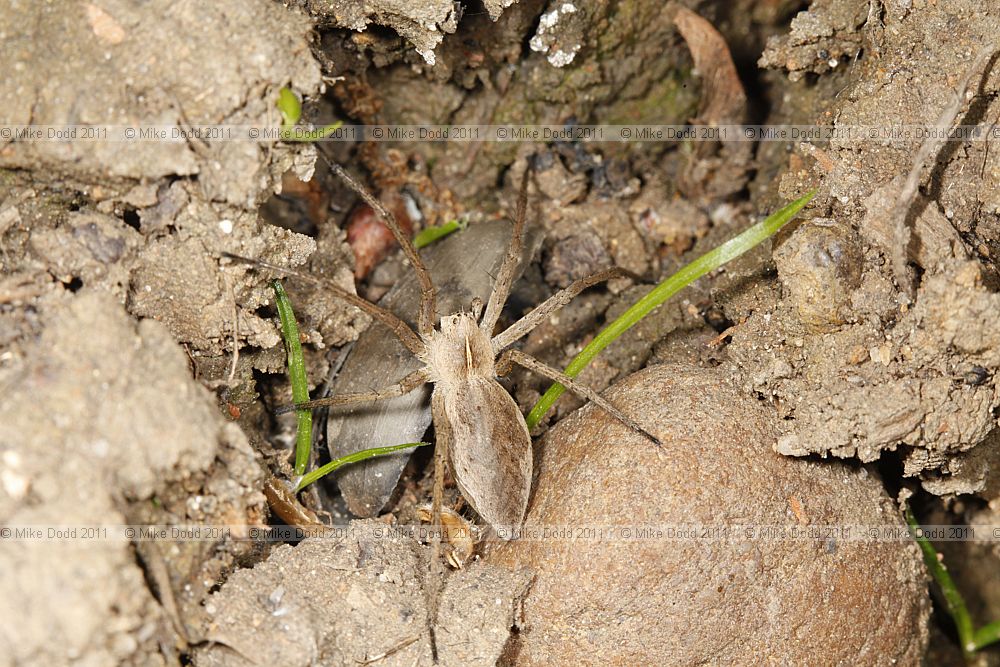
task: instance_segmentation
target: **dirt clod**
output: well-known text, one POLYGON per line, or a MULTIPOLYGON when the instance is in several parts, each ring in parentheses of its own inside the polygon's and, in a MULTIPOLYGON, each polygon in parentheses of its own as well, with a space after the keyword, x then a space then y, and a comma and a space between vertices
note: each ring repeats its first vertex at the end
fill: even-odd
POLYGON ((862 46, 861 36, 857 28, 867 20, 878 20, 880 3, 870 3, 863 0, 814 0, 806 11, 801 12, 792 20, 790 34, 771 38, 758 64, 762 67, 781 67, 787 70, 794 81, 808 73, 826 73, 838 67, 843 59, 854 57, 862 46))
MULTIPOLYGON (((211 394, 192 380, 185 354, 163 326, 153 321, 133 322, 114 299, 98 291, 83 290, 79 296, 50 293, 42 310, 43 333, 0 370, 0 386, 6 388, 0 410, 0 450, 3 454, 0 522, 6 525, 72 525, 114 526, 128 523, 131 503, 152 508, 151 498, 169 496, 168 489, 185 487, 179 510, 170 520, 160 513, 154 523, 192 522, 246 524, 254 506, 263 502, 252 490, 259 471, 242 433, 223 419, 211 394), (231 461, 213 482, 210 470, 217 455, 231 461)), ((90 540, 0 541, 0 581, 7 592, 0 603, 0 612, 11 632, 0 633, 0 654, 24 663, 67 664, 82 657, 95 664, 158 664, 161 642, 175 643, 165 617, 143 580, 143 573, 127 540, 96 539, 90 540)), ((187 564, 193 574, 224 549, 187 564)))
MULTIPOLYGON (((376 664, 400 667, 431 662, 423 582, 427 550, 411 539, 389 539, 389 527, 376 520, 352 522, 350 538, 325 537, 306 540, 294 548, 285 545, 274 550, 269 560, 236 574, 205 605, 213 619, 207 633, 218 643, 198 652, 194 663, 202 667, 245 664, 248 655, 265 664, 292 667, 318 664, 354 666, 384 655, 376 664)), ((494 665, 507 640, 518 603, 528 583, 528 573, 514 573, 477 563, 448 575, 442 595, 437 633, 440 664, 458 667, 494 665)))
POLYGON ((809 330, 815 332, 832 330, 848 318, 852 293, 861 284, 862 250, 856 231, 830 220, 814 219, 798 228, 776 252, 775 257, 780 278, 789 295, 790 305, 796 309, 800 322, 809 330))

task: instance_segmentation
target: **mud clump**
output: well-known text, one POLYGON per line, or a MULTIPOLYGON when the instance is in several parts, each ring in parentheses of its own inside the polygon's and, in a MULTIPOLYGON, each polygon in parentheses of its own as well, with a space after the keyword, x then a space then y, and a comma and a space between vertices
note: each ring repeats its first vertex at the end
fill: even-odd
MULTIPOLYGON (((434 65, 437 59, 435 49, 447 34, 455 33, 461 14, 461 8, 449 0, 420 0, 408 3, 386 2, 382 0, 369 0, 362 2, 339 0, 332 2, 312 0, 298 0, 298 4, 308 11, 318 22, 328 23, 359 32, 363 31, 371 24, 389 27, 408 40, 428 65, 434 65)), ((502 9, 490 7, 491 17, 495 20, 502 9)))
POLYGON ((808 73, 827 73, 839 66, 842 58, 854 58, 863 47, 862 34, 858 29, 871 17, 874 8, 862 0, 815 0, 806 11, 800 12, 791 22, 789 34, 770 38, 758 64, 761 67, 780 67, 786 69, 793 81, 801 79, 808 73))
MULTIPOLYGON (((195 664, 201 667, 246 665, 249 655, 262 664, 286 666, 382 664, 396 667, 431 663, 431 649, 427 631, 425 580, 426 550, 409 538, 389 538, 390 527, 378 520, 356 521, 337 533, 306 540, 294 548, 287 545, 277 548, 268 560, 253 568, 236 573, 205 605, 212 618, 207 634, 217 643, 195 653, 195 664)), ((516 608, 527 586, 529 575, 477 564, 446 577, 436 628, 439 665, 459 667, 494 666, 509 636, 516 608)))
POLYGON ((797 312, 800 322, 811 332, 831 331, 847 320, 852 292, 860 285, 862 259, 862 252, 857 233, 850 228, 830 220, 814 219, 807 224, 800 226, 774 254, 781 279, 797 312))
MULTIPOLYGON (((785 302, 772 311, 760 311, 735 330, 729 358, 745 370, 745 389, 772 396, 783 420, 778 452, 796 456, 817 453, 875 461, 886 451, 905 443, 904 472, 908 475, 936 475, 950 458, 976 447, 996 427, 993 410, 1000 400, 996 373, 1000 368, 999 341, 994 327, 986 324, 1000 305, 1000 297, 984 286, 979 263, 969 260, 941 268, 936 275, 926 276, 916 295, 916 304, 900 315, 897 324, 887 331, 873 315, 832 332, 809 335, 797 334, 789 324, 790 310, 785 302)), ((863 288, 853 295, 854 317, 859 317, 858 297, 863 288)))
MULTIPOLYGON (((0 59, 11 75, 0 81, 0 93, 11 102, 0 115, 2 123, 65 126, 84 135, 68 141, 16 141, 0 136, 0 165, 12 176, 0 183, 0 199, 4 200, 4 268, 13 273, 45 267, 61 280, 107 289, 125 299, 132 315, 162 320, 178 340, 189 344, 198 353, 218 355, 230 347, 235 333, 249 346, 270 348, 279 341, 274 325, 253 312, 268 300, 267 286, 241 266, 222 276, 216 261, 221 252, 258 255, 300 266, 315 247, 311 240, 261 223, 256 207, 281 187, 281 175, 290 170, 308 179, 316 149, 236 140, 234 125, 277 126, 275 91, 286 85, 305 95, 316 94, 323 85, 318 64, 310 55, 307 17, 267 2, 221 3, 208 7, 182 6, 165 13, 152 6, 113 1, 56 11, 28 2, 0 19, 0 33, 12 36, 0 59), (129 127, 140 139, 126 144, 112 136, 88 142, 85 132, 129 127), (172 140, 146 140, 139 132, 165 132, 172 140), (199 130, 220 123, 222 136, 203 136, 199 130), (17 233, 29 237, 22 254, 11 237, 17 233), (23 188, 19 174, 32 175, 23 188)), ((315 323, 311 338, 339 345, 356 337, 357 329, 343 310, 315 323)))
POLYGON ((787 70, 792 80, 810 72, 818 74, 817 88, 837 87, 825 103, 790 119, 840 128, 868 128, 863 141, 839 131, 829 142, 801 142, 792 151, 779 190, 784 197, 796 195, 820 181, 825 184, 812 206, 844 234, 854 237, 840 265, 850 274, 822 268, 797 246, 803 234, 820 234, 805 224, 776 254, 783 298, 759 306, 748 316, 730 310, 730 319, 743 319, 726 351, 743 377, 744 388, 770 398, 783 419, 778 451, 792 456, 819 454, 873 461, 890 451, 902 451, 904 474, 930 481, 934 494, 965 489, 987 470, 988 451, 966 455, 975 447, 996 447, 987 437, 995 428, 1000 396, 995 335, 981 324, 985 309, 996 300, 998 232, 998 156, 983 142, 954 139, 941 144, 916 172, 920 186, 901 214, 895 208, 926 140, 918 133, 892 141, 884 135, 890 127, 921 126, 932 129, 947 108, 959 109, 952 126, 977 125, 998 114, 996 66, 984 62, 983 48, 997 35, 997 17, 985 14, 982 21, 960 21, 954 18, 976 10, 975 2, 879 5, 852 0, 816 0, 792 21, 790 35, 772 40, 759 65, 787 70), (901 216, 913 235, 902 253, 896 228, 901 216), (956 85, 967 73, 972 84, 958 99, 956 85), (963 469, 950 487, 947 477, 963 469))
MULTIPOLYGON (((135 324, 113 298, 95 291, 72 295, 59 290, 40 300, 43 332, 37 340, 23 342, 23 354, 10 354, 0 373, 0 386, 7 388, 0 409, 0 520, 4 525, 113 526, 130 523, 136 509, 158 507, 150 523, 183 523, 188 521, 245 526, 261 516, 263 499, 257 491, 259 468, 241 430, 221 417, 209 392, 192 381, 185 354, 163 326, 150 320, 135 324), (217 457, 229 463, 211 471, 217 457), (169 489, 177 489, 180 498, 174 503, 169 489)), ((0 581, 7 592, 0 602, 0 612, 9 625, 0 639, 0 653, 22 663, 67 664, 84 657, 93 664, 159 664, 161 648, 173 642, 168 617, 151 593, 128 540, 115 540, 110 528, 95 534, 95 539, 0 541, 0 581)), ((211 544, 205 555, 184 565, 195 580, 213 579, 232 562, 234 552, 224 544, 211 544)), ((205 546, 192 542, 178 544, 166 558, 180 560, 187 548, 205 546)), ((194 612, 184 619, 197 626, 194 612)))
POLYGON ((560 423, 542 440, 536 489, 525 525, 526 537, 496 546, 485 555, 486 563, 535 570, 536 576, 525 602, 517 642, 508 648, 506 665, 594 664, 597 655, 601 664, 748 664, 762 654, 792 664, 919 664, 926 644, 929 607, 920 555, 913 543, 846 540, 833 535, 817 539, 754 539, 720 533, 718 538, 683 540, 640 536, 639 528, 664 531, 670 526, 697 526, 703 531, 737 525, 756 530, 764 526, 902 525, 901 518, 876 478, 862 468, 785 459, 772 451, 777 431, 768 411, 733 389, 717 372, 685 366, 659 365, 634 374, 607 394, 619 406, 643 405, 631 413, 664 441, 663 451, 590 406, 560 423), (633 529, 633 539, 533 540, 532 535, 557 526, 577 530, 607 525, 633 529))
POLYGON ((36 3, 24 3, 0 20, 0 31, 10 37, 3 55, 4 68, 12 74, 0 81, 0 94, 11 102, 0 117, 7 124, 130 126, 139 123, 188 131, 187 137, 175 134, 176 141, 138 141, 123 150, 120 141, 12 141, 8 135, 0 139, 0 166, 33 169, 37 180, 57 183, 75 180, 94 189, 89 192, 98 200, 167 177, 197 177, 204 199, 251 209, 291 164, 293 152, 279 147, 265 166, 263 146, 247 141, 209 141, 191 128, 215 123, 272 125, 276 122, 270 88, 290 83, 299 91, 314 92, 321 85, 319 68, 309 54, 306 34, 310 28, 307 18, 260 0, 246 4, 227 1, 208 6, 180 5, 166 12, 140 4, 112 0, 101 4, 80 4, 56 12, 36 3))

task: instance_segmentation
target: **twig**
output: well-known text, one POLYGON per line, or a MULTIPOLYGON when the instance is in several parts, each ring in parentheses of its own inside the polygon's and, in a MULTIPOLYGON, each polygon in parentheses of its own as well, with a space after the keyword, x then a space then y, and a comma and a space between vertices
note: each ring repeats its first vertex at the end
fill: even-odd
POLYGON ((742 318, 740 322, 729 327, 707 342, 705 347, 716 348, 722 346, 726 338, 732 336, 745 322, 747 318, 742 318))
POLYGON ((361 665, 369 665, 381 660, 400 651, 416 642, 420 638, 416 636, 413 636, 402 641, 392 647, 381 653, 364 660, 356 661, 361 665))
POLYGON ((911 231, 906 223, 907 214, 920 184, 920 175, 925 163, 930 156, 937 153, 947 138, 947 134, 964 103, 966 92, 973 76, 995 52, 994 44, 988 44, 979 54, 971 64, 957 87, 955 97, 949 106, 943 111, 936 124, 936 130, 922 144, 915 157, 909 173, 890 213, 890 219, 895 223, 895 247, 893 251, 893 267, 897 282, 912 300, 913 288, 907 279, 907 249, 909 245, 911 231))
POLYGON ((238 322, 239 312, 234 289, 226 273, 222 272, 224 281, 231 297, 232 304, 233 326, 233 346, 232 358, 226 386, 233 387, 239 356, 239 344, 238 340, 239 334, 239 326, 238 322))

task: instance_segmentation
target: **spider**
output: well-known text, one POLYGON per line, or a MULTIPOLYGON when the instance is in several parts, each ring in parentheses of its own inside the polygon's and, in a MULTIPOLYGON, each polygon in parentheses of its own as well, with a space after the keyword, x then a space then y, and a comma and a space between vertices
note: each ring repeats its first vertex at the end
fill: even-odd
POLYGON ((378 214, 394 236, 414 270, 421 289, 417 332, 393 313, 327 281, 261 261, 229 256, 318 283, 388 327, 425 366, 387 387, 372 391, 341 394, 284 407, 278 412, 377 401, 406 394, 428 382, 434 383, 431 402, 436 438, 432 515, 436 526, 440 523, 444 470, 449 460, 459 490, 475 511, 506 540, 515 535, 526 514, 532 477, 532 450, 530 433, 514 400, 497 380, 516 364, 556 382, 599 406, 619 421, 659 445, 659 440, 596 392, 534 358, 510 347, 585 289, 610 279, 633 276, 622 268, 610 268, 578 280, 552 296, 501 333, 493 333, 509 295, 522 248, 527 202, 530 162, 522 177, 510 244, 485 307, 476 299, 468 311, 442 316, 436 329, 436 291, 428 270, 391 212, 357 180, 320 153, 331 169, 378 214))

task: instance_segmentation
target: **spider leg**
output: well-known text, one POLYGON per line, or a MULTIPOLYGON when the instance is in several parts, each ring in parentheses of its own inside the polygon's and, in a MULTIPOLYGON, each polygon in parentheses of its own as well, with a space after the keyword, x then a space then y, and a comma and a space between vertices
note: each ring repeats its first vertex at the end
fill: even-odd
POLYGON ((317 152, 337 176, 365 201, 383 220, 401 247, 407 259, 413 268, 421 287, 421 299, 418 326, 420 333, 426 337, 432 334, 436 319, 436 292, 429 272, 410 240, 403 232, 398 222, 389 210, 359 182, 352 177, 338 164, 329 160, 321 150, 317 152))
POLYGON ((407 375, 397 383, 381 389, 366 392, 344 393, 328 397, 280 407, 275 410, 275 414, 281 414, 300 409, 311 409, 326 406, 336 406, 367 402, 374 402, 404 395, 418 388, 427 382, 427 377, 425 369, 420 369, 407 375))
POLYGON ((497 371, 499 375, 505 375, 514 363, 554 381, 564 385, 567 389, 592 402, 626 426, 647 438, 657 445, 662 447, 662 442, 655 436, 651 434, 636 422, 592 389, 578 382, 561 371, 552 368, 531 356, 517 350, 506 350, 501 356, 497 363, 497 371))
POLYGON ((428 615, 427 619, 433 659, 437 663, 438 653, 436 634, 436 627, 440 595, 443 584, 442 580, 444 573, 441 564, 441 544, 443 529, 441 514, 444 490, 444 480, 452 434, 450 423, 445 412, 444 399, 441 394, 435 392, 432 396, 432 412, 434 421, 436 438, 434 454, 434 480, 432 498, 431 555, 426 586, 428 615))
POLYGON ((567 287, 553 295, 529 313, 493 338, 491 343, 496 354, 529 333, 554 312, 567 304, 581 292, 595 285, 608 280, 624 277, 637 278, 630 271, 617 267, 611 267, 575 281, 567 287))
POLYGON ((408 350, 418 355, 423 352, 425 345, 418 335, 402 320, 389 311, 361 297, 346 290, 330 280, 315 277, 306 273, 260 260, 223 252, 221 256, 248 264, 264 268, 287 275, 291 275, 303 280, 320 286, 329 291, 338 297, 363 311, 389 328, 395 334, 408 350))
POLYGON ((522 251, 523 241, 523 232, 525 224, 527 204, 527 193, 529 177, 532 172, 530 159, 522 177, 516 212, 510 245, 501 266, 493 289, 488 300, 480 327, 491 336, 509 295, 522 251))

